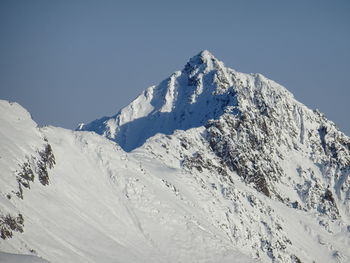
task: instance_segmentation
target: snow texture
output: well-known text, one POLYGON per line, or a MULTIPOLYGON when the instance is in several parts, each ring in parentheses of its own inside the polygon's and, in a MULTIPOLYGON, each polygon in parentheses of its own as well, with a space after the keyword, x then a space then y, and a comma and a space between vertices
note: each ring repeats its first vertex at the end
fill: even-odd
POLYGON ((350 262, 350 139, 318 111, 311 110, 299 102, 282 86, 259 74, 246 74, 227 68, 208 51, 202 51, 188 62, 182 71, 176 72, 158 85, 148 88, 130 104, 113 117, 105 117, 88 124, 79 126, 79 132, 53 127, 37 127, 26 110, 16 103, 0 101, 0 230, 3 235, 0 241, 0 250, 7 253, 30 254, 54 262, 318 262, 350 262))

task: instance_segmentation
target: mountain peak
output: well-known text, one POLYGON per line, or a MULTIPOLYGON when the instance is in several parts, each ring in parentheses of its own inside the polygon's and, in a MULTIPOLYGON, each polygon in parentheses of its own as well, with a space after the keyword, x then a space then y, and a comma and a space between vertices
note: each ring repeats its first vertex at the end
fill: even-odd
POLYGON ((210 51, 206 50, 202 50, 202 51, 195 56, 195 57, 199 57, 202 61, 206 62, 207 61, 214 60, 218 60, 215 57, 210 51))
POLYGON ((275 108, 277 94, 281 99, 286 94, 280 85, 267 79, 248 74, 240 73, 228 68, 211 53, 207 50, 203 50, 189 60, 182 71, 177 72, 157 85, 150 87, 143 92, 132 102, 114 116, 101 118, 85 125, 80 125, 78 130, 94 131, 116 142, 126 151, 130 151, 143 145, 147 139, 158 133, 170 135, 176 130, 185 130, 206 125, 209 120, 216 120, 226 112, 234 114, 245 111, 250 111, 258 102, 257 98, 266 98, 266 101, 262 99, 258 103, 275 108))
POLYGON ((269 116, 277 110, 283 115, 285 109, 281 107, 288 102, 293 108, 297 104, 292 95, 282 86, 258 74, 248 74, 240 73, 227 67, 207 50, 203 50, 189 60, 183 70, 177 72, 157 85, 150 87, 140 94, 136 99, 113 116, 99 119, 85 125, 80 125, 79 130, 94 131, 116 142, 126 151, 131 151, 143 145, 147 139, 158 133, 170 135, 176 130, 184 130, 204 126, 211 120, 218 120, 223 114, 228 113, 235 115, 251 115, 254 108, 258 115, 269 116))
POLYGON ((192 57, 186 65, 184 71, 188 72, 194 69, 202 68, 205 70, 209 71, 215 68, 217 68, 221 66, 219 65, 223 66, 223 63, 216 58, 212 53, 207 50, 203 50, 196 55, 192 57))

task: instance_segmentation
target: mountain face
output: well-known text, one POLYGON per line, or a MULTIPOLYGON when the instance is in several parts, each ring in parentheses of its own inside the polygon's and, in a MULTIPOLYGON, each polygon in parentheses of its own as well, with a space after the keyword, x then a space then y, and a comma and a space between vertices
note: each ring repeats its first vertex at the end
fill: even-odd
POLYGON ((106 137, 116 142, 126 151, 130 151, 144 144, 147 139, 158 133, 171 134, 177 129, 186 130, 195 127, 199 127, 205 125, 210 119, 217 119, 227 110, 233 110, 237 105, 237 100, 235 91, 231 88, 235 82, 235 75, 239 74, 232 70, 224 67, 223 63, 219 61, 211 54, 207 51, 204 51, 190 59, 183 70, 176 72, 157 86, 153 86, 147 89, 135 99, 135 100, 113 117, 104 117, 89 124, 79 126, 79 130, 84 130, 93 131, 106 137))
MULTIPOLYGON (((139 147, 158 133, 172 135, 175 130, 187 130, 191 128, 204 127, 201 136, 209 146, 203 146, 205 153, 213 153, 220 161, 220 166, 238 174, 246 183, 251 184, 261 193, 285 203, 294 202, 293 205, 299 207, 304 203, 307 207, 326 212, 334 219, 339 216, 338 206, 342 206, 348 217, 350 205, 346 200, 350 197, 349 191, 350 140, 319 112, 311 110, 295 100, 285 88, 259 74, 243 74, 227 68, 208 51, 204 51, 191 58, 182 71, 176 72, 157 86, 150 87, 112 118, 105 117, 86 125, 81 125, 80 130, 92 130, 118 143, 124 150, 129 151, 139 147), (337 206, 332 201, 335 193, 343 202, 337 206), (292 192, 284 192, 284 184, 294 188, 292 192), (330 196, 319 208, 323 196, 330 196), (293 178, 296 174, 307 182, 301 181, 293 178), (324 185, 316 182, 325 180, 324 185), (284 167, 291 166, 291 172, 284 167), (322 175, 318 179, 319 170, 322 175)), ((199 152, 197 144, 190 156, 199 152)), ((193 139, 188 137, 189 142, 193 139)))
POLYGON ((183 70, 176 72, 158 85, 148 88, 130 104, 112 117, 105 117, 79 127, 77 132, 54 127, 38 127, 31 119, 29 113, 17 104, 0 101, 0 168, 0 250, 7 253, 30 254, 54 262, 298 262, 350 262, 350 138, 341 132, 317 110, 313 111, 294 99, 292 94, 280 85, 259 74, 245 74, 226 67, 206 50, 189 60, 183 70))

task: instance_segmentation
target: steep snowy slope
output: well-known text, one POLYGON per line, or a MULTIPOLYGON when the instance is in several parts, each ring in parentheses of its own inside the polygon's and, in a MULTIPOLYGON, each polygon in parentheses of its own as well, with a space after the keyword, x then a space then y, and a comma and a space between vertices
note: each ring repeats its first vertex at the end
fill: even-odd
MULTIPOLYGON (((200 204, 199 194, 191 189, 197 187, 180 180, 184 176, 181 170, 167 166, 151 156, 140 154, 127 154, 116 144, 94 133, 78 132, 52 127, 38 128, 29 115, 19 104, 0 101, 0 150, 0 165, 1 169, 0 186, 0 251, 5 252, 36 255, 52 262, 245 262, 253 262, 249 258, 234 248, 230 240, 221 229, 212 225, 200 204), (176 182, 181 188, 181 199, 170 185, 176 182)), ((0 257, 10 262, 15 258, 2 253, 0 257)))
POLYGON ((135 100, 113 117, 104 117, 89 124, 79 126, 79 130, 89 130, 105 136, 117 142, 121 147, 127 151, 132 150, 142 145, 146 139, 158 133, 172 134, 175 129, 187 129, 204 125, 211 119, 216 119, 223 114, 228 107, 237 105, 237 101, 232 90, 226 90, 226 88, 233 85, 231 77, 234 71, 225 68, 223 63, 214 58, 208 51, 204 51, 197 55, 191 58, 183 70, 176 72, 157 86, 153 86, 147 89, 140 95, 135 100), (220 72, 220 77, 218 78, 216 72, 220 72))
POLYGON ((265 261, 288 262, 316 262, 349 261, 350 209, 350 139, 337 129, 335 125, 316 110, 312 111, 294 99, 292 94, 283 87, 259 74, 244 74, 228 68, 206 50, 190 59, 182 71, 177 72, 157 86, 150 87, 135 100, 113 117, 105 117, 79 128, 83 130, 92 130, 118 143, 127 151, 142 152, 162 160, 164 164, 187 172, 191 178, 196 178, 200 190, 219 199, 223 198, 229 205, 216 204, 208 209, 208 202, 202 203, 214 225, 222 229, 234 245, 242 249, 249 247, 252 255, 265 261), (226 207, 219 213, 219 207, 226 207))

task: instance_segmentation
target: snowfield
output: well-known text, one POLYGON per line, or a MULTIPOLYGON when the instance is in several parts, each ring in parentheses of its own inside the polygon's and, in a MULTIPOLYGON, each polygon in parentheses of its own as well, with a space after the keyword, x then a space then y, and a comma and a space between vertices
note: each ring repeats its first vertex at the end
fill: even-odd
POLYGON ((243 74, 228 68, 206 50, 190 59, 184 69, 175 73, 157 86, 149 87, 136 100, 112 117, 104 117, 89 124, 81 125, 77 131, 54 127, 38 127, 26 110, 16 103, 0 100, 0 262, 204 262, 212 263, 235 262, 319 262, 350 262, 350 140, 319 112, 311 110, 295 100, 285 88, 259 74, 243 74))
MULTIPOLYGON (((37 255, 52 262, 233 262, 254 262, 231 246, 229 240, 224 233, 213 227, 201 209, 177 197, 174 193, 164 182, 165 178, 181 176, 181 171, 166 166, 154 158, 148 158, 126 153, 114 143, 98 135, 87 132, 78 132, 52 127, 37 128, 27 112, 17 104, 1 101, 1 189, 1 213, 15 215, 22 214, 24 219, 23 233, 13 231, 13 237, 1 241, 1 250, 6 252, 37 255), (36 177, 28 189, 23 188, 23 200, 17 197, 18 185, 16 178, 21 165, 33 157, 38 159, 38 153, 47 142, 51 145, 56 164, 52 169, 48 169, 50 184, 43 186, 36 177)), ((195 200, 195 194, 185 184, 186 200, 195 200)))

